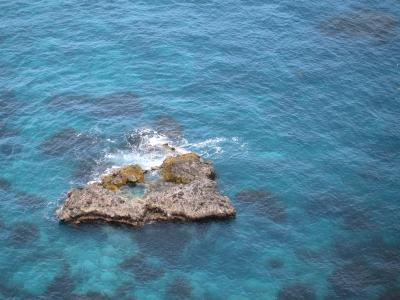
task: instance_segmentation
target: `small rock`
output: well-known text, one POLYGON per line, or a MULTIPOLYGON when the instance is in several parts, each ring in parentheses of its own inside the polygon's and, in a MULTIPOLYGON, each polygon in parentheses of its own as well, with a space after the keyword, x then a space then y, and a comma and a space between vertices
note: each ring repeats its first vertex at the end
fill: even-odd
POLYGON ((140 183, 144 182, 144 172, 140 166, 136 165, 129 165, 116 169, 112 170, 111 174, 105 175, 101 177, 101 182, 104 187, 109 190, 114 191, 118 190, 122 186, 130 183, 134 184, 140 182, 140 183))
POLYGON ((201 159, 200 156, 195 153, 188 153, 180 155, 169 157, 165 159, 160 169, 160 173, 163 177, 165 181, 170 182, 186 184, 191 182, 196 179, 202 177, 206 177, 212 180, 216 179, 215 178, 215 172, 212 164, 201 159))

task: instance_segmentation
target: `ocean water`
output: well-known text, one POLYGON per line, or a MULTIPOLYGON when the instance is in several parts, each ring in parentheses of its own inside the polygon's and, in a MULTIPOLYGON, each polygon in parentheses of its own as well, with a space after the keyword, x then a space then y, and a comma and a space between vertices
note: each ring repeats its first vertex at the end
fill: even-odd
POLYGON ((259 0, 197 1, 162 0, 155 1, 24 0, 0 2, 0 299, 347 299, 400 299, 400 6, 398 0, 298 1, 263 1, 259 0), (230 197, 237 210, 237 217, 232 220, 186 224, 152 224, 139 228, 101 224, 74 226, 59 223, 54 214, 68 189, 88 182, 112 166, 136 162, 148 167, 158 164, 163 158, 153 147, 168 141, 186 151, 196 151, 215 163, 221 192, 230 197))

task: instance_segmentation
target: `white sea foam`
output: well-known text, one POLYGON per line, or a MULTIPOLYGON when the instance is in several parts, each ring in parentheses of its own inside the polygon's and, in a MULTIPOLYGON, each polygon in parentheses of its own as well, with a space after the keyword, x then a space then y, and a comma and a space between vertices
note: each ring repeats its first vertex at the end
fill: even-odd
POLYGON ((166 136, 150 128, 142 128, 133 131, 125 136, 129 145, 128 149, 122 149, 106 154, 104 160, 113 166, 108 171, 115 167, 130 164, 139 164, 143 169, 148 170, 159 167, 167 156, 187 153, 193 151, 198 153, 205 158, 215 158, 224 154, 224 146, 228 146, 233 144, 239 146, 238 148, 245 146, 245 144, 240 144, 240 139, 236 137, 229 138, 221 137, 210 138, 203 141, 190 143, 183 138, 172 141, 166 136))

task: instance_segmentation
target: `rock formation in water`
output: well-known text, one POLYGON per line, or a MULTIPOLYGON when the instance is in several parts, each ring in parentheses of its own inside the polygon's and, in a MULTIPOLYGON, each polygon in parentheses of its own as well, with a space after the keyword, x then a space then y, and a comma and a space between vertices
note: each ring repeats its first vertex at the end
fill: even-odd
POLYGON ((114 192, 124 185, 129 184, 144 183, 144 172, 139 165, 129 165, 117 169, 113 169, 110 174, 103 175, 101 178, 101 183, 103 187, 114 192))
POLYGON ((212 163, 204 160, 198 155, 193 152, 166 158, 160 168, 159 172, 161 177, 147 182, 144 178, 144 171, 137 165, 125 166, 101 177, 101 183, 91 183, 81 188, 72 189, 67 195, 65 202, 56 212, 61 221, 78 224, 82 222, 99 221, 122 223, 136 226, 140 226, 148 222, 161 221, 193 221, 205 219, 233 217, 236 212, 228 197, 219 194, 215 178, 215 173, 212 163), (143 197, 134 197, 121 188, 126 184, 144 183, 145 191, 143 197))

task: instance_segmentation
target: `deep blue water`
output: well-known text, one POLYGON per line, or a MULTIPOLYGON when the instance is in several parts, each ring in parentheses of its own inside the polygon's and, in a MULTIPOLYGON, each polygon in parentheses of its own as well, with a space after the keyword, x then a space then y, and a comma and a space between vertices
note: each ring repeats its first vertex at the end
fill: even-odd
POLYGON ((400 3, 396 0, 366 1, 257 1, 123 1, 0 1, 0 299, 400 299, 400 3), (193 224, 152 224, 139 229, 101 224, 76 227, 58 223, 54 213, 69 189, 91 180, 112 165, 133 162, 149 164, 158 158, 146 152, 147 143, 135 149, 131 140, 150 130, 155 130, 161 135, 189 150, 196 151, 215 162, 221 191, 231 198, 239 213, 234 220, 193 224))

